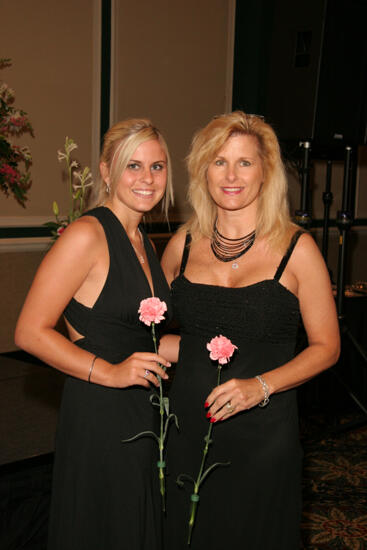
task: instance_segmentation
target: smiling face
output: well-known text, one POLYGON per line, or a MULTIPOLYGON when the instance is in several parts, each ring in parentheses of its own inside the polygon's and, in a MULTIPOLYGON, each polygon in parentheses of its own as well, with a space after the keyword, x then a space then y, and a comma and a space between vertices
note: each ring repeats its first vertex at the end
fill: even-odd
POLYGON ((251 209, 251 211, 256 212, 258 199, 264 176, 262 161, 259 152, 257 139, 251 135, 239 134, 230 137, 219 151, 208 167, 207 174, 208 190, 214 202, 218 208, 228 211, 238 211, 244 209, 251 209))
MULTIPOLYGON (((160 143, 157 139, 152 139, 144 142, 138 146, 132 155, 115 188, 106 204, 110 205, 114 211, 120 212, 144 214, 149 211, 162 199, 165 192, 167 180, 167 160, 165 152, 160 143)), ((107 184, 111 184, 107 166, 102 163, 101 168, 102 177, 107 184)))

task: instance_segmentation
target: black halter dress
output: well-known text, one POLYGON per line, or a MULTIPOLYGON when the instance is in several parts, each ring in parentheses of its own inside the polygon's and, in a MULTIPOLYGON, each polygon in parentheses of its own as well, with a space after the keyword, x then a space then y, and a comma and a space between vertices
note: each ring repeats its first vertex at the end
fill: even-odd
MULTIPOLYGON (((157 468, 158 448, 153 439, 143 438, 131 443, 121 441, 145 430, 158 430, 158 412, 149 402, 150 391, 140 386, 118 389, 108 388, 68 376, 65 383, 57 435, 48 550, 161 550, 161 518, 157 468)), ((105 285, 94 306, 90 309, 72 299, 65 311, 65 316, 71 324, 84 337, 75 344, 113 363, 121 362, 135 351, 154 351, 150 329, 138 320, 138 310, 141 300, 151 296, 150 286, 122 225, 112 211, 104 206, 87 212, 87 215, 96 217, 104 228, 110 256, 110 267, 105 285)), ((154 251, 145 233, 141 228, 154 286, 154 294, 169 305, 169 289, 154 251)))

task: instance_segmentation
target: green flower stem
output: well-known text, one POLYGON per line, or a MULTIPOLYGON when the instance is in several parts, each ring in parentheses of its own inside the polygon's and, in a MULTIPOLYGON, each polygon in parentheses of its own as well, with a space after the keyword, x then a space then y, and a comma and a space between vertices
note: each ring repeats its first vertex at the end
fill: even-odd
POLYGON ((190 515, 189 524, 188 545, 192 544, 191 543, 192 530, 195 522, 196 512, 200 496, 194 491, 190 498, 191 502, 190 515))
POLYGON ((68 173, 69 184, 70 202, 69 219, 70 223, 73 219, 74 205, 73 191, 72 182, 72 169, 70 160, 70 156, 71 155, 67 154, 66 163, 67 163, 68 173))
MULTIPOLYGON (((196 482, 194 484, 194 493, 190 496, 191 503, 190 510, 189 525, 188 542, 189 546, 191 542, 192 531, 194 526, 196 514, 197 506, 199 499, 199 489, 205 475, 205 472, 203 475, 206 460, 208 455, 209 447, 212 441, 211 436, 214 424, 211 421, 209 427, 207 434, 204 438, 205 444, 204 448, 200 467, 196 482)), ((217 386, 220 384, 222 365, 218 364, 217 373, 217 386)))
POLYGON ((81 184, 82 185, 80 199, 78 214, 78 217, 81 216, 83 210, 84 202, 85 189, 84 185, 84 181, 82 181, 81 184))
MULTIPOLYGON (((157 376, 159 383, 159 397, 160 419, 160 425, 159 446, 159 460, 157 464, 159 471, 159 476, 160 490, 162 502, 162 509, 164 513, 166 511, 165 502, 165 477, 164 470, 165 466, 164 455, 164 416, 165 412, 164 407, 163 393, 162 380, 158 374, 157 376)), ((154 345, 154 349, 156 354, 158 353, 156 336, 155 329, 155 324, 156 323, 152 322, 151 327, 152 336, 154 345)), ((164 371, 167 369, 160 364, 164 371)))

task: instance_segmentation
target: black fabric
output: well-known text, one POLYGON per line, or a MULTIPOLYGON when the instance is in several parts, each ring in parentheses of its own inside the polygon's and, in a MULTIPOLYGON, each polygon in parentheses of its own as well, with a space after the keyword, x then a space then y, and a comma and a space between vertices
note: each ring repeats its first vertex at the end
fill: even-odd
MULTIPOLYGON (((150 438, 143 438, 131 443, 121 443, 125 439, 142 431, 151 430, 157 431, 158 416, 149 399, 151 392, 139 386, 122 389, 108 388, 70 377, 66 380, 60 413, 56 447, 48 550, 120 550, 125 547, 131 550, 161 550, 160 505, 156 463, 158 456, 157 444, 150 438)), ((65 317, 84 337, 77 341, 77 345, 113 363, 121 362, 135 351, 154 351, 150 329, 139 321, 138 310, 141 300, 151 296, 149 284, 123 227, 115 215, 107 208, 101 207, 86 213, 97 218, 104 228, 110 255, 110 269, 103 289, 93 308, 84 307, 73 299, 65 310, 65 317)), ((147 237, 143 232, 145 245, 154 284, 154 294, 169 305, 169 290, 155 254, 147 237)))
POLYGON ((305 232, 301 230, 298 230, 292 237, 291 242, 285 254, 282 259, 281 263, 279 265, 274 277, 275 280, 279 281, 287 264, 296 244, 297 244, 299 237, 305 232))
MULTIPOLYGON (((187 528, 192 484, 186 480, 183 490, 176 485, 177 475, 184 473, 196 479, 199 469, 208 423, 205 414, 204 401, 216 384, 217 365, 210 360, 206 345, 211 338, 221 334, 231 339, 238 349, 230 363, 222 372, 222 382, 235 378, 250 378, 280 366, 293 358, 300 315, 298 298, 274 278, 239 288, 231 288, 194 283, 181 274, 172 284, 173 315, 179 322, 182 336, 178 363, 170 394, 171 408, 179 418, 180 432, 171 431, 169 439, 167 468, 169 479, 165 550, 187 549, 187 528)), ((190 549, 195 550, 206 548, 217 550, 225 548, 260 550, 296 550, 299 546, 299 523, 301 512, 301 471, 302 453, 299 441, 296 395, 295 390, 271 395, 269 406, 263 408, 255 407, 214 425, 206 466, 219 462, 231 461, 229 466, 215 468, 201 485, 197 517, 190 549)))
POLYGON ((185 270, 185 269, 189 254, 189 249, 191 241, 191 234, 187 232, 186 234, 185 243, 184 249, 181 262, 180 271, 179 270, 180 276, 185 270))

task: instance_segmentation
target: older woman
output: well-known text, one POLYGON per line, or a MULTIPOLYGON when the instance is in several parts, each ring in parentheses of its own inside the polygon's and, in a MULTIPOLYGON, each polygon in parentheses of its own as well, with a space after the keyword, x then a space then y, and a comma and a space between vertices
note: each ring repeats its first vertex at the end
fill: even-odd
POLYGON ((37 273, 21 313, 16 330, 16 344, 67 374, 60 414, 57 438, 49 538, 49 550, 122 550, 161 550, 159 489, 156 485, 157 450, 152 440, 145 438, 126 445, 121 441, 144 430, 155 430, 156 413, 149 401, 150 384, 158 385, 157 375, 168 377, 158 363, 169 366, 166 360, 154 353, 149 329, 139 322, 138 309, 141 300, 153 295, 169 303, 169 289, 152 246, 140 223, 142 216, 165 197, 166 205, 172 197, 169 154, 161 133, 146 119, 131 119, 116 124, 106 133, 100 164, 100 176, 97 206, 68 227, 46 256, 37 273), (62 313, 66 318, 70 340, 55 331, 55 325, 62 313))
MULTIPOLYGON (((179 418, 180 434, 172 432, 168 452, 168 470, 171 480, 168 504, 166 550, 177 550, 187 546, 187 526, 191 488, 185 476, 185 489, 178 488, 174 482, 181 472, 196 480, 202 458, 202 451, 209 421, 214 425, 206 466, 219 462, 231 462, 227 467, 219 466, 208 475, 200 489, 200 499, 191 542, 191 549, 296 550, 299 546, 299 523, 301 511, 301 461, 295 388, 336 362, 339 352, 339 329, 328 273, 318 249, 311 236, 301 231, 290 220, 287 203, 287 185, 278 142, 273 129, 259 117, 235 112, 217 117, 195 135, 188 158, 189 198, 194 212, 192 217, 167 245, 162 264, 172 291, 174 315, 180 323, 181 333, 177 371, 171 391, 171 406, 179 418), (222 375, 222 383, 216 388, 216 370, 206 347, 208 341, 220 334, 230 339, 238 348, 222 375), (309 346, 295 357, 295 345, 300 316, 307 333, 309 346)), ((177 362, 178 346, 175 336, 163 338, 160 353, 177 362)))

